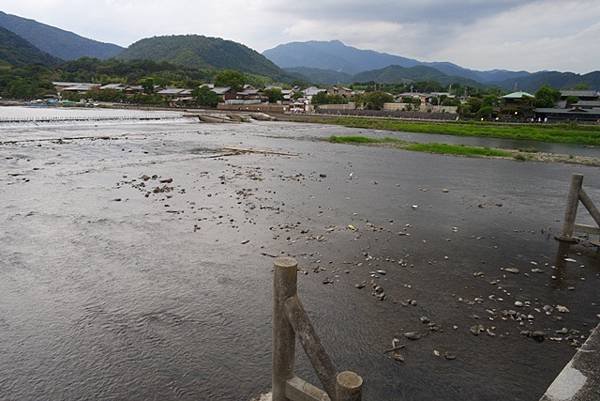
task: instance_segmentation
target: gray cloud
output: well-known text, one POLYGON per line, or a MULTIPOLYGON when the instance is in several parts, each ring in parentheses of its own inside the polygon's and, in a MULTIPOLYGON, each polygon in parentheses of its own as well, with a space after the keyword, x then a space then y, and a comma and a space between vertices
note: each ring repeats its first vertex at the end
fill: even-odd
POLYGON ((356 47, 373 49, 431 61, 451 61, 468 67, 484 69, 497 68, 534 70, 543 69, 571 70, 581 72, 600 69, 598 55, 600 51, 600 1, 592 0, 333 0, 284 2, 277 0, 223 0, 219 2, 202 0, 20 0, 3 6, 3 11, 35 19, 100 40, 126 45, 147 36, 170 34, 194 33, 223 37, 241 42, 260 51, 288 41, 338 39, 356 47))

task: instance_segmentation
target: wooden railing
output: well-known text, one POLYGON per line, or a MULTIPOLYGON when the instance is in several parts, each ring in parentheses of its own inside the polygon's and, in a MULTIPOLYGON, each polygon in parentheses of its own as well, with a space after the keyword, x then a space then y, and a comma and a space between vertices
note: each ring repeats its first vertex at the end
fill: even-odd
POLYGON ((356 373, 347 371, 339 373, 323 347, 297 295, 297 263, 294 258, 282 257, 275 260, 274 267, 273 316, 273 361, 272 384, 272 401, 361 401, 363 379, 356 373), (294 375, 294 368, 296 337, 299 339, 325 391, 318 388, 294 375))
POLYGON ((584 176, 580 174, 573 174, 567 201, 567 207, 565 213, 564 221, 561 235, 555 239, 566 242, 577 242, 577 239, 573 236, 575 232, 580 232, 595 235, 600 235, 600 212, 586 192, 583 188, 583 180, 584 176), (597 226, 593 226, 576 224, 576 220, 578 208, 580 201, 591 215, 597 226))

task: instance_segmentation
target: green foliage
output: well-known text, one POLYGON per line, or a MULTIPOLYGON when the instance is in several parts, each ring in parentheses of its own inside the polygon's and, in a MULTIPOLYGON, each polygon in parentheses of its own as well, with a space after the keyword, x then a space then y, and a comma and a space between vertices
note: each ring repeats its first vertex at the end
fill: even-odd
POLYGON ((337 104, 348 104, 348 99, 342 96, 338 95, 328 95, 327 92, 321 92, 316 95, 312 97, 311 103, 314 105, 337 104))
POLYGON ((279 67, 257 52, 239 43, 218 38, 214 38, 197 35, 175 35, 143 39, 133 44, 117 57, 124 60, 152 60, 158 62, 168 62, 178 65, 195 68, 233 69, 245 72, 279 78, 287 75, 279 67))
POLYGON ((379 110, 383 109, 384 102, 385 103, 395 102, 393 96, 387 93, 383 92, 368 92, 358 98, 358 103, 362 105, 365 109, 372 110, 379 110))
POLYGON ((232 70, 223 70, 216 75, 215 80, 215 85, 221 87, 230 87, 236 91, 240 91, 246 82, 246 78, 244 74, 238 71, 232 70))
POLYGON ((281 89, 277 88, 270 88, 272 89, 267 89, 263 92, 265 96, 269 98, 269 103, 275 103, 283 100, 283 95, 281 89))
POLYGON ((210 107, 216 107, 218 104, 219 96, 213 92, 206 86, 201 86, 193 91, 193 95, 196 100, 196 102, 199 106, 210 107))
POLYGON ((558 125, 520 124, 508 124, 473 122, 417 122, 392 119, 360 117, 337 117, 333 118, 315 118, 311 120, 319 123, 339 125, 354 128, 359 128, 430 134, 442 134, 460 136, 501 138, 517 140, 524 140, 557 143, 568 143, 585 145, 600 146, 600 127, 592 125, 585 125, 563 124, 558 125))
POLYGON ((484 118, 491 119, 494 113, 494 109, 492 106, 488 105, 484 105, 478 110, 477 115, 480 118, 484 118))
POLYGON ((566 102, 569 107, 573 105, 579 101, 579 98, 574 96, 570 96, 566 98, 566 102))
POLYGON ((154 93, 154 89, 155 85, 154 79, 150 78, 145 78, 147 79, 143 79, 140 83, 144 89, 144 93, 149 94, 150 94, 154 93))
POLYGON ((21 66, 29 64, 34 64, 51 65, 61 61, 41 51, 28 42, 17 35, 5 29, 0 27, 0 61, 4 62, 10 65, 17 66, 21 66))
POLYGON ((559 101, 561 96, 560 91, 557 90, 549 86, 543 85, 535 94, 535 99, 534 103, 536 107, 541 108, 549 108, 554 107, 555 103, 559 101))

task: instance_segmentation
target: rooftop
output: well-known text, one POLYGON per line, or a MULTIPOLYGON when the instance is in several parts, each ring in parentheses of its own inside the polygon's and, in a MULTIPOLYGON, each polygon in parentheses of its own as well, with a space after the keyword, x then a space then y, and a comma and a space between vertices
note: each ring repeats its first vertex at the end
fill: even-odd
POLYGON ((506 95, 501 98, 506 99, 517 99, 530 98, 534 98, 535 96, 531 94, 526 92, 518 91, 519 92, 514 92, 506 95))

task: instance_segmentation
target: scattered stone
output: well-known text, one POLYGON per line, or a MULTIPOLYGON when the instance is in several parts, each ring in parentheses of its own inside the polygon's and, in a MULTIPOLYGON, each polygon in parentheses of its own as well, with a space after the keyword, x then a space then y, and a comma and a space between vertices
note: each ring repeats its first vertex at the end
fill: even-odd
POLYGON ((530 335, 531 338, 538 342, 543 342, 546 336, 545 332, 540 330, 536 330, 538 331, 533 331, 530 335))
POLYGON ((430 323, 430 319, 426 316, 421 316, 420 319, 421 322, 425 324, 426 324, 430 323))
POLYGON ((510 267, 508 268, 504 268, 504 271, 514 274, 516 274, 520 273, 520 270, 518 268, 514 268, 510 267))
POLYGON ((381 275, 385 275, 387 274, 386 270, 377 270, 376 273, 381 275))
POLYGON ((364 283, 358 283, 360 284, 355 284, 355 287, 358 289, 362 289, 367 285, 364 283))
POLYGON ((251 240, 245 240, 240 243, 243 245, 248 244, 250 241, 251 240))
POLYGON ((456 359, 456 355, 453 355, 455 354, 449 352, 445 352, 444 354, 444 358, 447 360, 454 360, 456 359))
POLYGON ((571 311, 565 306, 561 305, 556 305, 556 310, 560 313, 567 313, 571 311))
POLYGON ((524 306, 523 302, 519 301, 515 301, 514 304, 517 307, 522 307, 524 306))
POLYGON ((318 177, 322 178, 326 178, 327 176, 327 175, 322 173, 318 175, 320 176, 318 177))
POLYGON ((485 329, 483 325, 479 324, 480 325, 475 325, 470 327, 470 331, 473 335, 477 336, 481 333, 485 331, 485 329))
POLYGON ((420 339, 421 337, 421 335, 419 333, 415 332, 408 332, 404 333, 404 335, 407 339, 415 341, 420 339))
POLYGON ((173 178, 166 178, 168 179, 162 179, 158 181, 161 183, 171 183, 173 182, 173 178))

